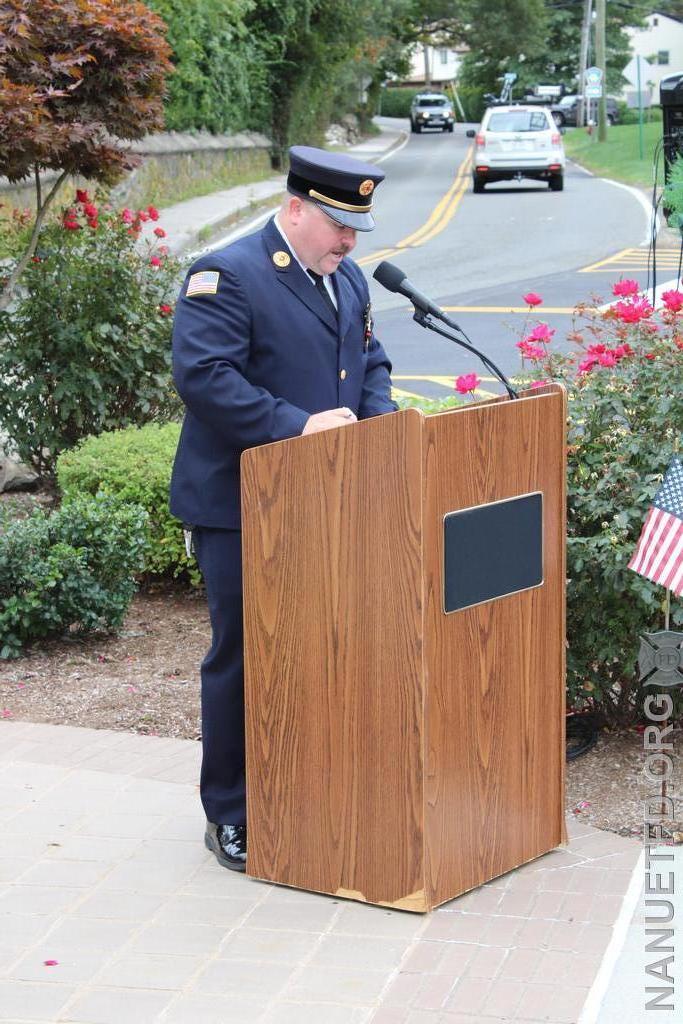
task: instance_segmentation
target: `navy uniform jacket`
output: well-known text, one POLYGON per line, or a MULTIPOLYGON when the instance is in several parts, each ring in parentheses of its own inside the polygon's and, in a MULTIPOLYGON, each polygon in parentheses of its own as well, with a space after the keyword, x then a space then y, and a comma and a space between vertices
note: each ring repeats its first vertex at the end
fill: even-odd
POLYGON ((361 419, 396 410, 390 396, 390 362, 374 334, 366 342, 364 316, 369 300, 368 286, 358 266, 346 256, 332 277, 339 307, 337 319, 292 254, 287 268, 275 266, 273 253, 290 252, 272 219, 263 230, 199 259, 190 270, 177 305, 173 337, 174 380, 187 408, 171 479, 171 513, 191 525, 233 529, 240 526, 239 459, 244 449, 300 435, 310 414, 347 405, 361 419), (188 277, 201 271, 219 271, 218 293, 186 296, 188 277))

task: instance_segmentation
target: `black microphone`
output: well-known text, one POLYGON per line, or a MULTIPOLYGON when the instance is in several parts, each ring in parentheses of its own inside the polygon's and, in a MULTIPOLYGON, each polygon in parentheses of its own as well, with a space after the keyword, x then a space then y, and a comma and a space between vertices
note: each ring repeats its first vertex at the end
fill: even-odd
POLYGON ((378 266, 372 276, 389 291, 402 294, 410 300, 414 306, 423 312, 452 325, 459 329, 455 324, 447 318, 440 308, 418 290, 407 278, 405 273, 394 264, 383 260, 378 266))
POLYGON ((415 308, 413 319, 422 326, 433 331, 457 344, 476 355, 483 363, 503 384, 511 398, 516 399, 518 395, 503 372, 483 353, 472 344, 463 329, 410 283, 402 270, 390 262, 382 261, 372 276, 389 291, 401 294, 409 298, 415 308), (444 329, 434 324, 430 317, 437 318, 464 337, 458 338, 445 332, 444 329))

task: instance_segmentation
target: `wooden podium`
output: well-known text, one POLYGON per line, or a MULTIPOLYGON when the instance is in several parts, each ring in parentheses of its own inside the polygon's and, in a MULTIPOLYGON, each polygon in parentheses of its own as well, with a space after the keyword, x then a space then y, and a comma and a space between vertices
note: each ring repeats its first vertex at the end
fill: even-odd
POLYGON ((543 388, 430 416, 408 410, 246 451, 242 463, 248 823, 248 874, 259 879, 422 913, 564 843, 565 395, 559 384, 543 388))

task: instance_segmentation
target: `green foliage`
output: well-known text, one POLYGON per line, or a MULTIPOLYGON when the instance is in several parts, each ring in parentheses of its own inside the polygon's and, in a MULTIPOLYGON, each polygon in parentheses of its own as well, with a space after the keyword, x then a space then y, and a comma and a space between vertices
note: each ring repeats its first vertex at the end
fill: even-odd
POLYGON ((409 117, 411 104, 413 99, 419 92, 423 92, 425 89, 401 88, 388 88, 382 90, 381 109, 381 115, 391 117, 401 117, 405 118, 409 117))
POLYGON ((0 660, 17 656, 25 644, 33 640, 63 633, 67 630, 84 633, 120 627, 136 587, 133 577, 142 568, 145 545, 145 512, 135 505, 124 505, 111 498, 100 495, 94 498, 76 497, 51 514, 38 510, 26 519, 12 523, 0 537, 0 660))
POLYGON ((57 464, 58 487, 66 499, 81 494, 94 494, 101 491, 114 495, 118 500, 142 506, 148 514, 149 543, 145 563, 145 572, 155 575, 178 575, 188 572, 192 583, 198 583, 199 575, 195 563, 187 560, 181 524, 168 511, 168 499, 171 471, 180 431, 178 423, 169 423, 162 426, 150 424, 141 428, 130 428, 86 439, 78 448, 62 455, 57 464))
POLYGON ((464 0, 462 7, 467 19, 462 31, 462 39, 470 48, 463 60, 459 81, 465 86, 474 87, 498 95, 501 87, 499 79, 505 72, 515 72, 519 79, 513 94, 517 97, 523 94, 524 88, 534 81, 530 67, 534 59, 548 53, 546 34, 546 13, 543 0, 509 0, 505 7, 505 17, 501 18, 500 0, 464 0))
POLYGON ((663 202, 664 207, 671 211, 671 215, 670 220, 673 225, 683 224, 683 161, 679 154, 671 166, 669 176, 669 181, 666 186, 664 191, 663 202))
POLYGON ((445 412, 458 406, 464 403, 461 399, 454 395, 444 398, 427 399, 425 398, 413 398, 398 396, 396 401, 400 409, 418 408, 426 415, 430 415, 445 412))
POLYGON ((245 18, 254 6, 251 0, 192 0, 149 0, 151 7, 162 16, 168 27, 167 38, 172 47, 175 70, 169 81, 166 108, 166 124, 169 129, 183 131, 200 128, 217 133, 247 129, 267 130, 270 110, 266 66, 260 58, 260 45, 247 28, 245 18))
POLYGON ((63 220, 44 229, 38 254, 26 269, 22 293, 12 307, 0 313, 0 424, 18 455, 43 475, 51 477, 58 455, 84 437, 104 430, 168 417, 179 405, 171 384, 170 349, 172 303, 177 289, 178 264, 152 245, 142 251, 137 243, 140 221, 129 211, 119 214, 104 207, 100 209, 81 191, 81 199, 64 212, 63 220))
POLYGON ((465 119, 469 122, 480 122, 488 104, 484 98, 484 91, 481 87, 475 86, 462 85, 458 84, 458 94, 465 113, 465 119))

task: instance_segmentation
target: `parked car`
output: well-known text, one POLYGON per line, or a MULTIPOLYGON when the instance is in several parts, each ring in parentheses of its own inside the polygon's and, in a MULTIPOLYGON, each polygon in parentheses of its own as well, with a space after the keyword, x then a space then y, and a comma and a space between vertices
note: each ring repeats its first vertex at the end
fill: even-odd
POLYGON ((565 157, 561 134, 548 108, 520 105, 489 107, 485 112, 478 132, 469 129, 466 136, 477 139, 473 168, 473 191, 480 194, 488 182, 526 178, 547 181, 551 190, 562 191, 564 180, 565 157))
POLYGON ((410 112, 411 132, 420 133, 423 128, 440 128, 442 132, 453 132, 455 118, 452 104, 446 95, 439 93, 422 93, 416 95, 411 104, 410 112))
MULTIPOLYGON (((577 122, 579 99, 578 95, 567 95, 561 99, 558 104, 551 105, 551 112, 558 127, 576 126, 577 122)), ((606 112, 608 124, 613 125, 619 122, 619 108, 616 100, 610 97, 606 97, 606 112)), ((594 120, 596 100, 587 100, 591 104, 594 120)))

